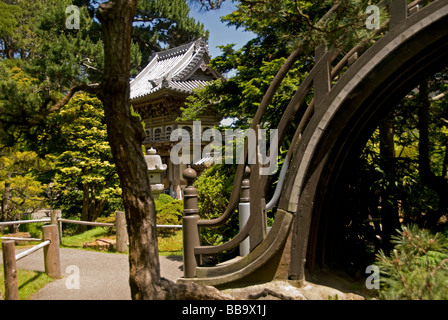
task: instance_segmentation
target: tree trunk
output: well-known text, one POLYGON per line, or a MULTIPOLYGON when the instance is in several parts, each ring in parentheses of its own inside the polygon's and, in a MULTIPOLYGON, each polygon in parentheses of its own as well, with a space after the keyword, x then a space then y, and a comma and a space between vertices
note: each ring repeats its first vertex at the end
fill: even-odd
POLYGON ((391 243, 391 237, 399 227, 398 207, 395 198, 394 200, 395 173, 395 148, 394 137, 393 118, 386 118, 381 122, 379 127, 380 143, 380 154, 381 168, 385 174, 385 178, 387 181, 386 185, 381 192, 381 208, 383 249, 388 253, 393 247, 391 243))
POLYGON ((155 208, 151 190, 147 167, 141 147, 145 134, 139 119, 131 115, 129 98, 130 88, 129 82, 130 74, 130 51, 132 24, 138 0, 112 0, 100 5, 98 11, 98 18, 101 22, 105 56, 104 65, 104 73, 98 96, 103 102, 108 132, 108 137, 121 185, 129 236, 129 254, 131 295, 133 299, 206 299, 225 298, 216 289, 192 284, 177 285, 161 277, 157 241, 155 208))
POLYGON ((139 122, 132 117, 130 110, 129 91, 129 71, 131 32, 131 28, 137 2, 136 0, 117 0, 101 4, 98 10, 98 17, 101 22, 105 53, 104 76, 100 87, 101 89, 100 97, 104 105, 109 141, 121 184, 128 228, 130 250, 129 251, 131 295, 133 299, 163 299, 162 290, 157 289, 160 278, 160 268, 157 247, 157 240, 154 223, 155 219, 155 213, 146 166, 141 149, 141 143, 144 137, 142 128, 139 122))
POLYGON ((98 200, 94 200, 93 202, 94 206, 91 211, 91 214, 90 221, 94 221, 99 217, 100 217, 107 203, 105 199, 102 199, 98 200))
MULTIPOLYGON (((89 211, 89 187, 88 185, 84 183, 83 186, 83 200, 81 216, 80 220, 83 221, 88 221, 89 211)), ((79 225, 79 232, 84 232, 87 230, 87 226, 85 225, 79 225)))
MULTIPOLYGON (((12 196, 11 185, 10 181, 11 177, 11 173, 7 173, 7 178, 5 182, 4 192, 4 196, 2 200, 1 209, 0 222, 2 222, 7 221, 8 217, 8 215, 9 203, 12 196)), ((0 232, 3 233, 4 231, 4 227, 0 227, 0 232)))

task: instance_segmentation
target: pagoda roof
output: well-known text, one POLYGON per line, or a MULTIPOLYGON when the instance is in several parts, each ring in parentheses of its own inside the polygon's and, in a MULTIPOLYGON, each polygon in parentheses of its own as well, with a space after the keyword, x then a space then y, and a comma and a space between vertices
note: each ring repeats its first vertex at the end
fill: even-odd
POLYGON ((208 66, 210 59, 207 42, 202 38, 184 45, 153 54, 148 65, 130 83, 131 88, 130 96, 131 100, 141 99, 164 90, 168 90, 187 94, 191 94, 194 89, 204 86, 211 81, 223 77, 208 66))

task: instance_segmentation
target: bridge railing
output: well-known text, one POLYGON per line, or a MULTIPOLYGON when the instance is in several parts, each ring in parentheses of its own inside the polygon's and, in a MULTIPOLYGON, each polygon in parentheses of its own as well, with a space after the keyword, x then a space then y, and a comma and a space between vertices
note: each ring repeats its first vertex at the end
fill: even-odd
MULTIPOLYGON (((303 133, 311 118, 333 86, 335 86, 350 66, 356 63, 357 59, 372 46, 376 38, 380 38, 389 31, 400 26, 421 7, 435 1, 423 0, 416 0, 409 4, 406 0, 384 0, 377 5, 386 8, 390 17, 378 30, 372 30, 372 36, 354 47, 347 50, 339 49, 328 49, 324 44, 315 49, 315 64, 310 73, 304 80, 286 108, 278 125, 279 146, 281 144, 292 121, 299 111, 303 113, 292 140, 285 160, 286 170, 293 165, 291 160, 297 156, 298 148, 303 133), (304 100, 313 93, 312 101, 307 105, 304 100)), ((260 164, 251 165, 250 182, 250 216, 246 224, 235 237, 226 243, 216 246, 200 246, 199 229, 219 226, 227 222, 231 217, 238 204, 239 199, 238 194, 241 188, 246 165, 246 161, 238 166, 235 177, 233 189, 227 208, 221 217, 211 220, 200 220, 197 208, 197 193, 192 185, 195 175, 191 171, 187 172, 185 177, 188 182, 186 199, 193 199, 185 201, 184 226, 184 274, 185 278, 195 277, 195 268, 200 265, 202 255, 211 255, 235 248, 247 238, 251 238, 251 250, 266 237, 263 222, 266 212, 265 190, 270 177, 259 175, 260 164)), ((270 102, 289 69, 300 56, 300 50, 296 49, 292 53, 274 79, 267 91, 252 122, 251 129, 258 130, 262 119, 270 102)), ((284 191, 291 190, 293 179, 287 179, 283 187, 282 197, 287 198, 284 191)), ((245 161, 247 156, 247 140, 245 150, 245 161)))

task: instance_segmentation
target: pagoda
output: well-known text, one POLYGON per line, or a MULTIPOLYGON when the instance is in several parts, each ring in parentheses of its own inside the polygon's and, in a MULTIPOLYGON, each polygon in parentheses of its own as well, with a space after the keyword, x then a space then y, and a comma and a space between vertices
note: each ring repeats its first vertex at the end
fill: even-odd
MULTIPOLYGON (((193 90, 205 86, 215 79, 225 79, 220 74, 208 66, 210 59, 207 42, 202 38, 190 43, 153 54, 150 58, 148 65, 130 82, 130 97, 133 108, 141 117, 145 124, 146 138, 143 143, 146 149, 156 149, 167 169, 163 174, 164 193, 169 194, 175 198, 182 199, 182 188, 187 184, 183 180, 182 173, 186 168, 187 164, 173 164, 170 159, 170 150, 177 143, 170 141, 171 131, 182 128, 188 131, 191 135, 193 131, 193 121, 180 121, 181 109, 184 105, 187 97, 193 94, 193 90)), ((218 125, 222 119, 214 111, 208 110, 199 117, 202 132, 218 125)))

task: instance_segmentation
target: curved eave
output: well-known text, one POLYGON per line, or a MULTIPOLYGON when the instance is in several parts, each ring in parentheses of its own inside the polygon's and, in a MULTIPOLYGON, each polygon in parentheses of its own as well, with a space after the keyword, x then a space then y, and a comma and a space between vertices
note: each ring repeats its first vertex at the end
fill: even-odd
POLYGON ((189 96, 193 92, 187 92, 179 90, 175 90, 171 88, 162 88, 147 94, 136 97, 129 99, 131 100, 131 104, 139 104, 144 102, 153 101, 164 97, 171 96, 185 97, 189 96))
POLYGON ((166 96, 172 94, 179 95, 179 94, 187 96, 193 94, 193 90, 205 86, 209 83, 208 81, 193 80, 189 81, 178 81, 180 82, 174 81, 170 82, 167 86, 162 86, 155 88, 149 92, 145 94, 139 95, 130 99, 132 103, 140 102, 143 100, 153 100, 161 97, 162 96, 166 96))

